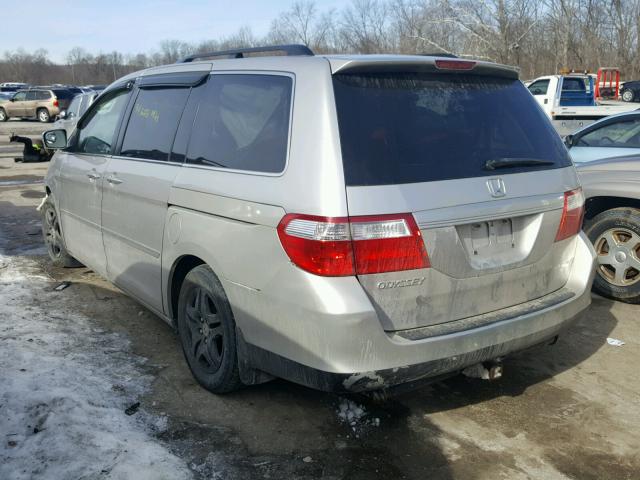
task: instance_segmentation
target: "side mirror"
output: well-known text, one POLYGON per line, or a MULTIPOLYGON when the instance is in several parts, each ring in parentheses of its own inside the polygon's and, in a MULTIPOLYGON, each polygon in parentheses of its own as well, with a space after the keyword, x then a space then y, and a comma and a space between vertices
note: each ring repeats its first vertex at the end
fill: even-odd
POLYGON ((59 118, 61 119, 65 119, 69 116, 68 115, 66 110, 62 110, 59 114, 59 118))
POLYGON ((574 135, 570 134, 564 137, 564 142, 566 147, 569 149, 573 146, 574 146, 574 135))
POLYGON ((43 135, 43 140, 45 148, 50 149, 61 149, 67 147, 67 137, 65 129, 58 129, 56 130, 52 130, 46 131, 43 135))
POLYGON ((15 100, 16 102, 15 97, 12 97, 8 100, 11 102, 15 102, 15 100))

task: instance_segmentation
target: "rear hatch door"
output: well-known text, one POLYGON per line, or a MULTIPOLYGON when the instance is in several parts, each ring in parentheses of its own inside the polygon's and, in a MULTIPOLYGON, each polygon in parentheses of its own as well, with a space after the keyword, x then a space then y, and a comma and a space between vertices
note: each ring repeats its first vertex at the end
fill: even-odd
POLYGON ((385 330, 400 330, 440 324, 495 311, 539 298, 562 288, 567 281, 575 247, 572 238, 556 241, 564 204, 564 193, 577 187, 577 179, 563 143, 528 91, 517 79, 492 72, 404 71, 395 64, 393 70, 345 69, 333 76, 350 217, 411 213, 422 233, 430 263, 430 268, 359 275, 359 280, 374 303, 385 330))

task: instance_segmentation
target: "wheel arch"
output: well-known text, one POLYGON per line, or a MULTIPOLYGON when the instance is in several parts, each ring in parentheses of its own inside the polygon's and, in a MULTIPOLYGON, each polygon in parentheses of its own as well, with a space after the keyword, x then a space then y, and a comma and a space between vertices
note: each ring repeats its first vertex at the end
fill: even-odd
POLYGON ((629 208, 640 209, 640 199, 628 197, 614 196, 595 196, 587 199, 585 205, 585 220, 590 220, 602 212, 616 208, 622 208, 627 207, 629 208))
POLYGON ((202 259, 196 255, 186 254, 177 258, 172 265, 168 278, 167 292, 168 306, 168 316, 176 326, 177 317, 176 316, 180 291, 186 275, 194 268, 198 266, 207 263, 202 259))

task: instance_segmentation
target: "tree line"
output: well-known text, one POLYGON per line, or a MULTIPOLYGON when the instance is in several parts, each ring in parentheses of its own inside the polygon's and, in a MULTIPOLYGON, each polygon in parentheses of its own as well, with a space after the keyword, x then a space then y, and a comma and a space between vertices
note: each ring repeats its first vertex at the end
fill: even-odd
POLYGON ((555 73, 564 68, 595 71, 602 66, 620 68, 624 79, 640 78, 640 0, 353 0, 341 9, 322 10, 314 1, 297 1, 274 18, 266 35, 257 36, 247 27, 242 27, 234 35, 193 44, 177 40, 162 40, 155 51, 135 54, 111 53, 92 53, 80 46, 70 49, 64 63, 53 63, 44 48, 30 53, 21 49, 5 52, 0 61, 0 81, 21 81, 33 84, 64 83, 83 85, 108 83, 127 73, 151 66, 173 63, 189 54, 242 47, 286 43, 303 43, 318 53, 401 53, 406 54, 445 53, 519 66, 522 79, 555 73))

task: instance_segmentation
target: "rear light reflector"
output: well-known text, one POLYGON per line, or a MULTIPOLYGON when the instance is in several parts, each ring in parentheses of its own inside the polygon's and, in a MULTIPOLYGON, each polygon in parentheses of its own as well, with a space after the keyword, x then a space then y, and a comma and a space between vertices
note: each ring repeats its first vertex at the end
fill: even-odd
POLYGON ((57 99, 54 99, 53 104, 55 107, 59 107, 59 103, 57 99))
POLYGON ((581 188, 573 190, 564 193, 564 203, 562 215, 560 223, 555 240, 557 242, 571 237, 579 233, 582 225, 584 210, 584 196, 581 188))
POLYGON ((456 60, 436 60, 435 63, 436 68, 444 70, 472 70, 476 65, 476 61, 456 60))
POLYGON ((294 264, 311 273, 324 276, 345 276, 417 269, 429 267, 429 261, 421 233, 411 214, 330 218, 306 215, 290 214, 284 217, 278 227, 278 234, 284 249, 294 264))

